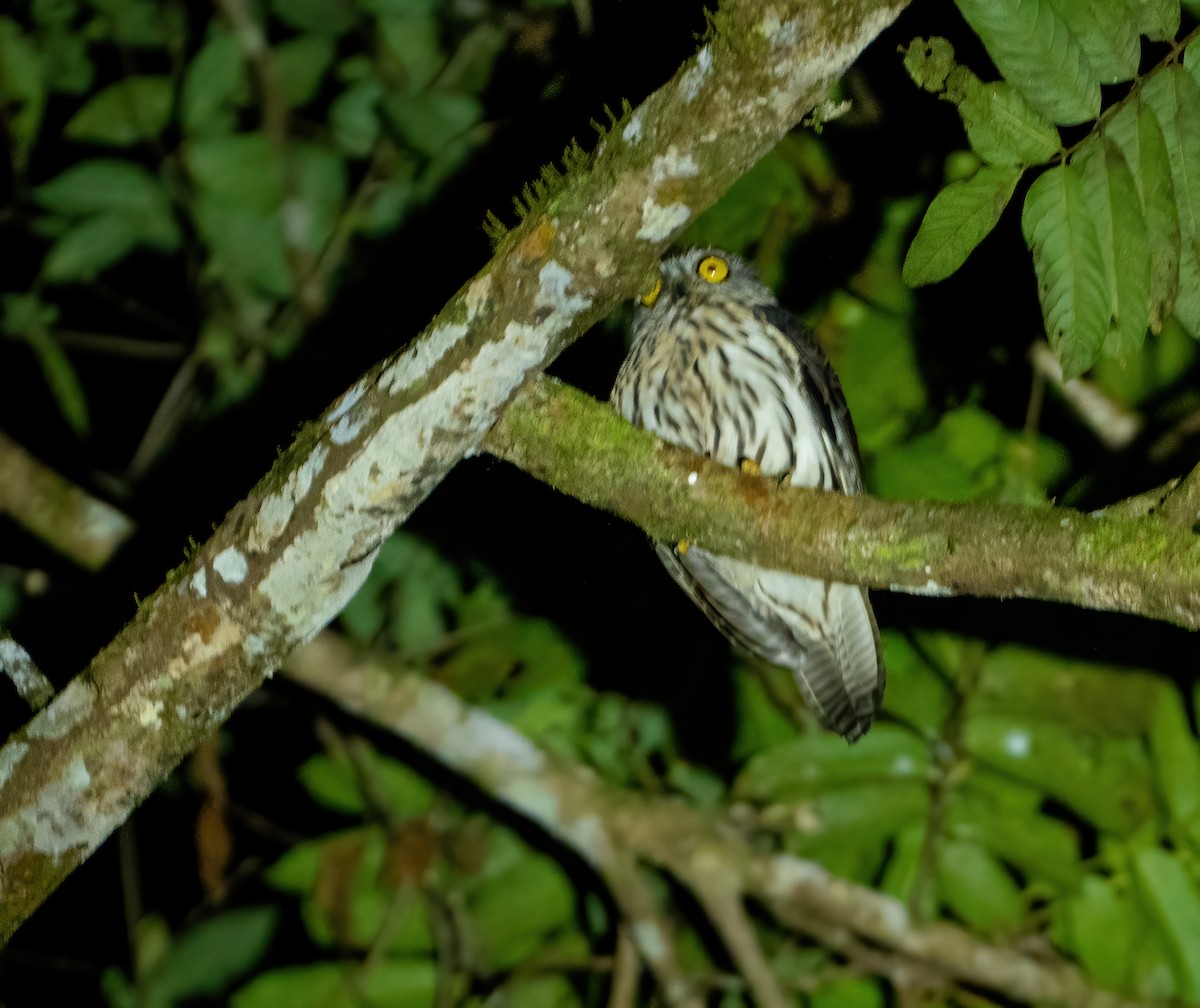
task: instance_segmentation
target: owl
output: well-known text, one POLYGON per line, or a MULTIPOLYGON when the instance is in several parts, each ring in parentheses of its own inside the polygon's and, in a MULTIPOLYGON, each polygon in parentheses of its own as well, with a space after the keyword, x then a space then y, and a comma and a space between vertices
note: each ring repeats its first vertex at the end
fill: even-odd
MULTIPOLYGON (((718 249, 697 249, 663 260, 658 279, 636 308, 631 349, 617 376, 610 399, 623 417, 666 441, 745 472, 770 476, 793 485, 856 494, 863 490, 856 437, 840 383, 810 330, 785 311, 745 261, 718 249)), ((806 705, 823 725, 854 742, 869 729, 884 690, 885 676, 878 631, 867 593, 862 587, 776 570, 684 544, 655 546, 665 569, 727 638, 753 655, 790 671, 806 705)))

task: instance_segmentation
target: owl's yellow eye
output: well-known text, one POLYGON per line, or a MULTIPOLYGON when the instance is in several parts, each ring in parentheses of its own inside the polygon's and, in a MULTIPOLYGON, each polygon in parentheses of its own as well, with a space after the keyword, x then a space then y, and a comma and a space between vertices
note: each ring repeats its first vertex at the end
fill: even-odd
POLYGON ((697 266, 697 272, 700 277, 710 283, 718 283, 723 281, 728 277, 729 267, 726 260, 718 256, 710 255, 701 260, 697 266))
POLYGON ((646 307, 651 307, 653 306, 662 290, 663 282, 661 274, 657 274, 650 288, 640 297, 641 304, 646 307))

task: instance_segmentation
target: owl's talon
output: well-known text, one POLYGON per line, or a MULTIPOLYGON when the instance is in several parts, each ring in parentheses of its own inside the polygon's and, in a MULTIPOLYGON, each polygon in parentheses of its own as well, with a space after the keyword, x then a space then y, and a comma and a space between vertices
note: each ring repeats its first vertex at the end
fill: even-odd
POLYGON ((675 547, 676 552, 681 555, 685 554, 690 547, 689 541, 685 539, 681 539, 677 543, 675 547))
POLYGON ((749 476, 758 477, 762 475, 761 465, 755 459, 747 457, 741 460, 739 467, 742 473, 749 476))

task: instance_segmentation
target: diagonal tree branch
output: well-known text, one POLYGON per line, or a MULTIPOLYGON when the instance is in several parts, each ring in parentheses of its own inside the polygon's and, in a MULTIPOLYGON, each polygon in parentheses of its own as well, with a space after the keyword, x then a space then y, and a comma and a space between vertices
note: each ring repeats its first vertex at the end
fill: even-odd
POLYGON ((809 111, 870 40, 892 21, 908 0, 730 0, 715 17, 709 38, 694 58, 605 138, 589 166, 575 168, 533 207, 521 227, 504 240, 495 258, 460 290, 414 344, 370 370, 300 435, 248 497, 236 505, 213 535, 140 607, 134 619, 57 698, 0 751, 0 937, 2 941, 283 658, 335 616, 362 583, 379 546, 465 453, 474 451, 514 392, 577 335, 639 287, 668 243, 809 111))
MULTIPOLYGON (((1131 612, 1195 629, 1200 625, 1200 536, 1170 515, 1084 513, 1063 508, 971 503, 895 502, 777 486, 697 458, 623 422, 611 409, 563 383, 546 378, 530 384, 509 407, 485 440, 485 448, 564 492, 638 524, 657 540, 670 543, 684 539, 717 551, 798 572, 919 594, 1041 598, 1097 609, 1131 612)), ((1167 502, 1191 514, 1197 505, 1178 490, 1167 502)), ((1181 487, 1193 490, 1191 476, 1181 487)))

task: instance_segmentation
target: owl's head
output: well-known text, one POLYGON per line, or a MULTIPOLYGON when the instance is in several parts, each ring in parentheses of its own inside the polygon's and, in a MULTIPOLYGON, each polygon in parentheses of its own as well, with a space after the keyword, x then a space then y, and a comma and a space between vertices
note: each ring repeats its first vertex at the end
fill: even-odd
POLYGON ((752 266, 739 257, 717 248, 694 248, 662 260, 656 279, 640 297, 638 315, 665 315, 678 306, 718 303, 740 303, 748 306, 775 302, 772 293, 762 284, 752 266))

